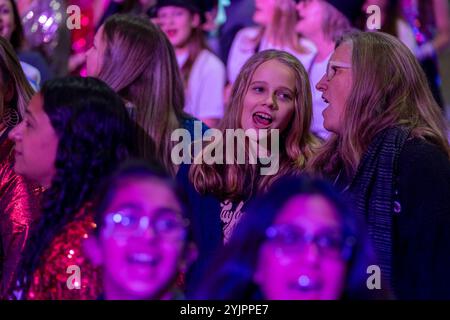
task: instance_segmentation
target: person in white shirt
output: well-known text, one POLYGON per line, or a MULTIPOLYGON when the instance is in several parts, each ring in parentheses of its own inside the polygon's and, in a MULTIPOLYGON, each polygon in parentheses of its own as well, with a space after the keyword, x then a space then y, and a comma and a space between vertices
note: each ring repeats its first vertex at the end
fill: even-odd
POLYGON ((219 58, 208 49, 203 31, 201 27, 205 20, 200 8, 195 0, 159 0, 156 5, 154 11, 156 15, 155 21, 161 28, 167 36, 174 48, 185 86, 186 103, 184 111, 201 120, 209 127, 216 127, 219 121, 223 116, 224 108, 225 67, 219 58))
POLYGON ((242 67, 249 58, 254 54, 261 51, 269 49, 274 49, 287 52, 295 56, 307 70, 313 58, 315 50, 314 45, 294 32, 295 26, 297 22, 297 14, 295 10, 295 4, 294 0, 255 0, 255 11, 253 16, 253 20, 258 26, 244 28, 237 33, 232 45, 228 58, 227 67, 228 82, 234 83, 242 67))

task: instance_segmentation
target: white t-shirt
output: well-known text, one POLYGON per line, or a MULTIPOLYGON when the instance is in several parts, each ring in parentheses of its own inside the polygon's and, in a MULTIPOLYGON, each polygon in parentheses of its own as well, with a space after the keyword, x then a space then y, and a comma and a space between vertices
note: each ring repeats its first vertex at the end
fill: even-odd
MULTIPOLYGON (((227 72, 228 80, 232 83, 234 83, 242 67, 245 63, 255 52, 254 42, 252 41, 259 33, 259 27, 248 27, 239 31, 236 35, 233 41, 228 58, 227 65, 227 72)), ((303 39, 299 40, 300 45, 307 48, 310 52, 305 54, 301 54, 291 48, 275 46, 269 42, 263 36, 259 47, 259 51, 274 49, 288 52, 297 58, 302 63, 307 71, 316 51, 315 47, 309 40, 303 39)))
MULTIPOLYGON (((187 91, 185 89, 186 98, 184 111, 199 119, 213 118, 218 119, 223 118, 224 107, 225 67, 220 59, 208 50, 204 49, 200 53, 193 65, 189 78, 187 91)), ((177 56, 178 64, 180 68, 186 62, 188 54, 177 56)))
POLYGON ((316 85, 321 79, 325 75, 328 62, 331 57, 331 53, 326 59, 321 62, 314 62, 311 66, 309 75, 311 86, 312 93, 313 111, 313 116, 311 128, 311 131, 315 133, 324 139, 327 139, 330 134, 323 126, 324 119, 322 113, 327 105, 322 99, 322 92, 316 89, 316 85))

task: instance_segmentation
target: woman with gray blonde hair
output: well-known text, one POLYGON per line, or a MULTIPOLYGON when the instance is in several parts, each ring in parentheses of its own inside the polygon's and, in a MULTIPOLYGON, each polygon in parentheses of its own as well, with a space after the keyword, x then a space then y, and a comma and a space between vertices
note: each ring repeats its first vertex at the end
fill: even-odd
POLYGON ((447 138, 447 127, 428 85, 426 77, 418 61, 407 47, 394 37, 380 32, 351 32, 339 40, 327 67, 327 71, 317 86, 327 106, 323 112, 325 128, 333 133, 312 161, 311 166, 316 172, 331 179, 353 203, 357 212, 365 218, 379 259, 382 275, 389 281, 396 296, 401 299, 417 299, 450 298, 449 278, 450 260, 450 148, 447 138))
POLYGON ((325 140, 329 136, 329 132, 323 127, 323 119, 322 112, 325 107, 325 105, 321 98, 321 93, 315 89, 315 85, 321 78, 325 72, 327 64, 335 46, 336 41, 345 33, 351 30, 353 22, 358 15, 363 4, 363 0, 349 0, 345 1, 337 0, 299 0, 296 8, 299 16, 299 21, 296 26, 296 31, 306 38, 314 43, 317 51, 308 69, 307 68, 312 86, 313 104, 313 118, 311 130, 325 140))

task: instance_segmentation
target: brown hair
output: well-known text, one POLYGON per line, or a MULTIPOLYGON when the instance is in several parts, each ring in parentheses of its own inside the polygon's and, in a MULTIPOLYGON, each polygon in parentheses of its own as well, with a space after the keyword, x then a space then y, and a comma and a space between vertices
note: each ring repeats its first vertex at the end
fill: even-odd
POLYGON ((173 176, 176 172, 176 167, 171 160, 171 150, 175 143, 171 141, 171 135, 174 130, 180 127, 180 121, 188 116, 184 113, 184 91, 174 51, 171 44, 162 31, 146 18, 129 15, 114 15, 107 19, 104 25, 103 34, 106 44, 104 62, 99 73, 99 77, 114 89, 124 99, 131 102, 136 107, 136 121, 155 142, 156 155, 165 167, 173 176))
MULTIPOLYGON (((254 73, 259 66, 270 60, 275 60, 289 67, 295 76, 296 81, 295 88, 295 104, 294 113, 288 126, 280 136, 280 151, 279 170, 277 175, 258 176, 257 171, 257 166, 250 164, 229 164, 225 165, 217 164, 193 164, 190 169, 189 177, 195 188, 200 194, 211 193, 222 199, 238 200, 251 195, 256 191, 264 191, 280 176, 292 173, 298 173, 304 168, 307 161, 312 157, 314 148, 318 143, 317 139, 309 132, 312 114, 312 99, 310 85, 307 73, 301 63, 294 57, 288 53, 275 50, 268 50, 257 53, 246 62, 232 87, 231 99, 219 127, 225 140, 225 130, 241 128, 241 117, 243 110, 243 103, 254 73)), ((202 153, 205 154, 208 147, 212 142, 203 149, 202 153)))
POLYGON ((308 53, 308 49, 302 46, 299 42, 299 35, 294 31, 297 23, 298 18, 294 1, 290 0, 277 0, 272 19, 268 26, 261 27, 256 37, 250 40, 255 47, 260 43, 265 34, 267 34, 270 40, 275 41, 274 45, 291 48, 295 51, 301 54, 308 53))
MULTIPOLYGON (((201 51, 205 49, 210 50, 206 42, 203 29, 200 25, 192 29, 191 33, 187 41, 188 57, 186 61, 181 68, 181 73, 183 81, 185 88, 188 88, 189 79, 192 68, 195 62, 201 51)), ((192 12, 187 9, 185 9, 189 11, 192 16, 199 15, 198 13, 192 12)), ((198 18, 200 22, 200 17, 198 17, 198 18)))
POLYGON ((15 51, 19 51, 22 47, 25 41, 24 33, 20 15, 16 4, 14 0, 9 0, 10 3, 12 8, 12 12, 14 20, 14 29, 9 40, 13 47, 15 51))
POLYGON ((322 30, 325 35, 333 42, 338 41, 344 34, 352 29, 351 23, 340 11, 330 4, 325 1, 321 1, 323 5, 325 14, 324 19, 322 23, 322 30))
POLYGON ((450 157, 450 149, 446 134, 446 124, 438 106, 432 95, 425 75, 418 61, 406 46, 393 36, 380 32, 359 32, 355 31, 343 36, 338 42, 336 48, 345 43, 353 44, 352 63, 353 81, 351 93, 347 100, 342 124, 343 132, 337 135, 333 135, 323 146, 311 164, 312 170, 327 175, 335 175, 342 165, 349 176, 354 174, 362 156, 374 138, 376 134, 389 127, 404 126, 412 128, 412 136, 426 139, 440 147, 450 157))
MULTIPOLYGON (((30 85, 24 73, 12 46, 4 37, 0 37, 0 58, 1 84, 2 90, 5 91, 5 86, 11 84, 14 90, 14 94, 11 101, 9 103, 9 107, 17 111, 22 118, 25 114, 25 111, 29 101, 35 92, 30 85)), ((5 113, 3 102, 0 106, 0 118, 5 113)))

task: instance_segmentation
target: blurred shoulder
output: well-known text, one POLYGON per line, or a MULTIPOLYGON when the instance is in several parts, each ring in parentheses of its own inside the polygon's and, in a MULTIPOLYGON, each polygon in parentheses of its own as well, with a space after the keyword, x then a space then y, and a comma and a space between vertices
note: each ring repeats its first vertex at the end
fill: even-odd
POLYGON ((260 31, 260 27, 246 27, 237 32, 236 36, 235 37, 234 42, 239 45, 239 48, 243 50, 245 49, 250 50, 254 50, 254 41, 255 39, 258 35, 260 31))
POLYGON ((225 66, 221 60, 212 52, 206 49, 205 49, 200 52, 200 53, 197 59, 203 65, 207 65, 209 69, 219 72, 220 71, 224 72, 225 68, 225 66))

